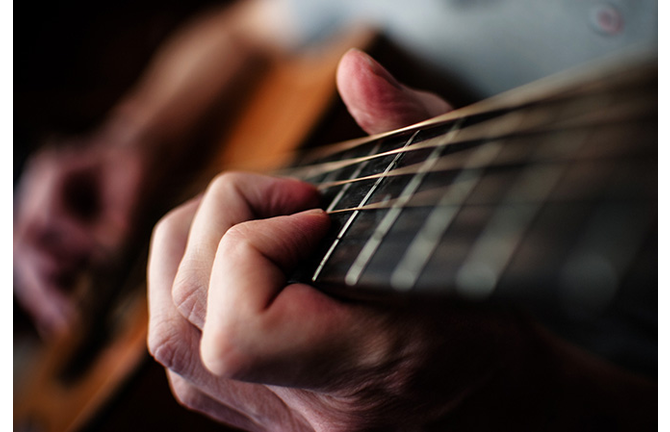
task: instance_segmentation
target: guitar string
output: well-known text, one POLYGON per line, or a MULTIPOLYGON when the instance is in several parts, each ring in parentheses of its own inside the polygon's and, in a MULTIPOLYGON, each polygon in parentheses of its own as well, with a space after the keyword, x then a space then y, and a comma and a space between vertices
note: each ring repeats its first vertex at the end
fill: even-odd
POLYGON ((349 285, 356 285, 361 275, 381 244, 384 238, 395 223, 402 211, 402 205, 409 201, 419 187, 430 170, 438 161, 440 155, 446 146, 460 131, 461 119, 453 124, 448 132, 440 137, 441 145, 435 146, 426 159, 419 163, 412 177, 395 200, 396 204, 385 215, 359 253, 354 262, 350 267, 345 277, 345 283, 349 285))
MULTIPOLYGON (((653 92, 645 87, 643 91, 639 91, 639 86, 631 86, 624 80, 608 89, 598 86, 594 89, 581 86, 570 89, 564 89, 560 92, 545 96, 544 100, 527 100, 527 98, 508 97, 509 101, 505 102, 504 94, 450 112, 404 128, 371 136, 358 138, 333 144, 321 146, 307 152, 298 150, 290 153, 290 159, 294 160, 299 156, 306 161, 322 159, 364 145, 373 141, 391 136, 397 133, 409 131, 416 128, 434 126, 440 123, 465 119, 473 116, 490 114, 499 111, 511 111, 541 107, 547 107, 553 103, 566 104, 582 101, 589 98, 599 98, 616 88, 621 87, 641 99, 648 100, 648 96, 653 92), (584 92, 589 92, 585 97, 584 92)), ((617 95, 629 101, 629 95, 617 95)))
MULTIPOLYGON (((326 254, 322 259, 312 277, 312 281, 315 282, 319 276, 320 273, 327 263, 338 244, 340 240, 344 235, 357 216, 357 212, 353 212, 338 234, 338 235, 326 254)), ((360 202, 359 206, 365 205, 383 179, 379 179, 367 192, 360 202)), ((386 171, 390 171, 397 162, 403 155, 398 154, 391 163, 387 165, 386 171)), ((410 146, 419 131, 416 131, 408 140, 405 144, 405 146, 410 146)), ((376 147, 380 145, 378 141, 375 147, 371 152, 375 152, 376 147)))
MULTIPOLYGON (((632 91, 641 86, 635 80, 636 74, 631 78, 624 68, 623 72, 609 79, 613 81, 609 87, 604 87, 598 84, 585 86, 576 79, 568 77, 550 77, 527 85, 517 89, 513 92, 505 92, 501 94, 449 112, 425 121, 396 130, 367 137, 363 137, 323 146, 311 150, 307 153, 299 151, 292 152, 293 158, 300 156, 307 161, 320 159, 364 145, 372 141, 388 137, 396 133, 405 131, 420 127, 433 126, 440 123, 468 118, 473 116, 489 114, 496 111, 521 109, 538 105, 583 98, 585 93, 596 98, 600 94, 606 94, 615 90, 623 88, 632 91)), ((596 66, 595 70, 583 69, 582 74, 576 73, 575 77, 580 75, 584 78, 592 75, 602 78, 596 66)))
MULTIPOLYGON (((424 167, 422 162, 395 169, 386 173, 380 173, 359 177, 354 177, 345 180, 329 181, 314 184, 322 191, 331 188, 359 182, 374 180, 380 178, 391 178, 412 175, 422 172, 449 172, 463 170, 463 161, 471 153, 469 151, 442 156, 429 168, 424 167)), ((629 153, 636 149, 627 148, 623 149, 619 148, 609 149, 601 148, 583 155, 561 156, 549 155, 544 158, 533 159, 532 164, 542 164, 584 162, 613 159, 634 156, 629 153)), ((494 162, 487 161, 475 166, 470 167, 466 169, 499 168, 514 168, 531 161, 526 157, 507 157, 501 160, 500 158, 494 162)))
MULTIPOLYGON (((406 208, 431 207, 436 205, 444 194, 453 184, 447 185, 443 185, 416 193, 410 200, 403 203, 401 207, 406 208)), ((394 207, 398 207, 398 198, 393 198, 382 201, 374 202, 365 205, 327 211, 328 214, 334 214, 358 211, 363 211, 383 209, 394 207)), ((595 192, 584 189, 574 190, 569 193, 561 193, 559 197, 555 198, 552 202, 565 202, 589 199, 589 194, 595 194, 595 192)), ((597 161, 599 166, 591 166, 590 168, 594 170, 599 169, 611 169, 611 166, 619 167, 628 166, 635 166, 638 162, 627 160, 610 160, 605 159, 597 161)), ((484 200, 472 199, 468 205, 488 206, 499 204, 499 200, 484 200)), ((532 196, 525 196, 517 198, 512 202, 516 204, 530 203, 534 202, 532 196)), ((441 205, 448 206, 457 204, 449 201, 444 201, 441 205)), ((557 164, 555 165, 548 165, 546 167, 561 166, 557 164)))
MULTIPOLYGON (((502 124, 503 131, 496 136, 487 136, 484 132, 490 132, 491 126, 490 122, 501 122, 500 117, 462 129, 460 137, 449 144, 446 148, 483 140, 492 141, 538 134, 558 133, 573 129, 604 126, 612 124, 618 125, 626 121, 635 121, 649 114, 649 105, 636 104, 636 105, 618 110, 612 110, 605 113, 587 113, 585 122, 583 118, 556 122, 549 125, 539 125, 532 123, 520 127, 508 128, 513 130, 506 131, 502 124), (538 126, 550 126, 542 129, 538 126)), ((380 153, 337 161, 321 163, 283 170, 278 173, 306 179, 339 170, 350 166, 377 158, 424 149, 430 149, 438 146, 441 135, 406 147, 389 150, 380 153)))
MULTIPOLYGON (((425 201, 413 199, 406 203, 400 206, 396 205, 395 207, 404 209, 407 208, 426 208, 464 206, 464 203, 440 202, 439 198, 445 194, 439 194, 435 191, 430 194, 432 199, 426 199, 425 201)), ((568 196, 562 193, 560 197, 539 200, 517 198, 506 202, 507 205, 522 205, 542 203, 566 203, 588 202, 590 197, 568 196)), ((392 208, 398 201, 394 199, 386 201, 368 204, 363 206, 327 211, 326 213, 330 215, 352 212, 358 212, 392 208)), ((482 207, 501 206, 501 200, 482 201, 484 200, 470 199, 466 205, 470 207, 482 207)), ((635 198, 628 199, 632 202, 635 198)))
MULTIPOLYGON (((399 197, 394 200, 388 201, 381 203, 372 203, 357 207, 354 211, 359 211, 374 208, 400 208, 413 206, 422 204, 415 200, 411 202, 408 200, 402 200, 402 197, 399 197)), ((552 188, 544 187, 543 190, 544 193, 540 196, 533 202, 536 206, 548 202, 549 198, 548 195, 548 191, 552 188)), ((605 120, 612 122, 620 121, 622 116, 619 115, 619 120, 616 115, 609 115, 605 120)), ((596 122, 602 122, 603 118, 598 112, 593 113, 587 113, 592 115, 591 118, 595 113, 596 122)), ((516 199, 512 200, 508 193, 504 204, 511 204, 516 203, 516 199)), ((527 180, 530 180, 529 176, 535 173, 532 171, 537 171, 537 167, 533 167, 533 170, 527 173, 527 180)), ((553 172, 560 168, 555 164, 549 167, 550 171, 553 172)), ((552 185, 555 181, 544 181, 542 184, 546 186, 547 185, 552 185)), ((330 213, 338 213, 354 209, 341 209, 330 213)), ((433 197, 429 205, 434 206, 435 199, 433 197)), ((382 175, 374 177, 378 179, 386 177, 387 176, 382 175)), ((393 170, 393 174, 400 175, 398 170, 393 170)), ((540 166, 540 171, 547 171, 540 166)), ((410 166, 409 171, 416 170, 410 166)), ((352 183, 347 181, 346 185, 350 185, 352 183)), ((526 198, 526 202, 529 202, 527 195, 526 198)), ((444 202, 445 206, 450 203, 444 202)), ((628 119, 623 116, 625 121, 628 119)), ((592 124, 588 124, 588 126, 593 126, 592 124)), ((476 148, 482 148, 480 145, 476 148)), ((585 117, 589 118, 590 116, 588 115, 585 117)), ((549 176, 552 178, 557 176, 553 176, 549 176)), ((567 198, 564 195, 563 198, 567 198)), ((530 188, 532 191, 533 187, 530 188)), ((519 226, 523 227, 522 224, 519 226)), ((570 121, 567 123, 570 124, 570 121)), ((443 194, 440 195, 444 196, 443 194)))

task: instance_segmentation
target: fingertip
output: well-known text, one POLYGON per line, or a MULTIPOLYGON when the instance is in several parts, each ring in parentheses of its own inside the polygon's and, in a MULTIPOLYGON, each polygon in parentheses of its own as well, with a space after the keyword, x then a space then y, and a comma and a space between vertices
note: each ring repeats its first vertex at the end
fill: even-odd
POLYGON ((315 186, 309 183, 294 178, 284 177, 277 180, 267 192, 268 201, 266 197, 267 208, 267 212, 261 212, 264 216, 268 217, 295 212, 304 209, 318 206, 321 200, 321 194, 315 186))
POLYGON ((326 211, 320 208, 315 208, 295 214, 294 216, 307 219, 304 222, 308 225, 305 231, 313 233, 314 236, 319 238, 323 236, 330 226, 331 221, 330 217, 326 211))
POLYGON ((372 134, 384 132, 406 126, 446 112, 451 109, 448 103, 435 94, 409 88, 399 83, 389 71, 367 54, 357 49, 350 49, 341 59, 337 72, 337 84, 339 92, 350 113, 361 127, 367 132, 372 134))
POLYGON ((352 95, 370 90, 370 95, 374 95, 380 86, 390 85, 395 90, 402 91, 403 87, 393 76, 388 70, 366 53, 356 48, 351 48, 343 55, 338 66, 337 73, 337 84, 341 94, 352 95))
MULTIPOLYGON (((410 124, 417 118, 417 105, 412 96, 387 70, 366 53, 356 49, 351 49, 341 59, 337 74, 337 84, 339 92, 350 113, 362 129, 371 134, 380 133, 410 124)), ((422 112, 418 115, 425 117, 422 112)))

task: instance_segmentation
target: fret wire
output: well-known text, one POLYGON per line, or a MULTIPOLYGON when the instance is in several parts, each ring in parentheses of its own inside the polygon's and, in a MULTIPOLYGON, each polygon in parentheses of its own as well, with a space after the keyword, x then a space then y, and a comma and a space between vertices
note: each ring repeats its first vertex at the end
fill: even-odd
MULTIPOLYGON (((477 205, 476 201, 494 201, 493 211, 487 209, 484 214, 491 216, 484 223, 477 226, 477 237, 468 242, 468 246, 459 246, 459 251, 463 252, 462 247, 468 247, 464 256, 459 256, 459 262, 465 258, 461 264, 472 263, 476 245, 483 243, 482 237, 491 237, 491 233, 499 235, 500 240, 497 245, 489 240, 491 258, 483 255, 488 261, 483 261, 484 267, 491 261, 494 265, 489 267, 490 275, 489 279, 494 281, 491 289, 496 287, 504 273, 512 270, 516 271, 517 260, 513 261, 515 265, 514 269, 507 270, 510 262, 514 257, 525 233, 540 210, 550 199, 560 204, 564 201, 570 206, 574 206, 582 200, 590 208, 601 200, 608 202, 615 207, 621 204, 643 202, 647 194, 642 191, 639 197, 622 189, 621 194, 610 196, 602 189, 608 185, 602 183, 605 179, 597 176, 581 175, 590 171, 591 166, 595 166, 598 173, 602 162, 615 169, 620 166, 630 170, 635 173, 644 173, 639 171, 650 159, 645 159, 644 148, 636 152, 635 147, 628 147, 614 144, 616 153, 627 154, 635 158, 630 164, 617 155, 613 156, 619 158, 612 161, 612 154, 608 154, 603 151, 604 145, 609 139, 600 140, 596 146, 568 157, 560 153, 560 149, 553 149, 545 152, 539 160, 543 162, 543 166, 534 166, 517 174, 515 170, 529 161, 528 154, 530 150, 534 151, 544 143, 545 136, 534 136, 535 140, 522 139, 513 141, 520 141, 533 146, 514 148, 504 147, 505 151, 492 163, 478 167, 481 177, 470 182, 465 181, 466 176, 473 174, 473 170, 466 170, 460 173, 449 174, 448 179, 463 176, 459 182, 462 190, 470 189, 470 193, 459 203, 455 204, 453 199, 446 199, 444 190, 432 190, 425 191, 426 187, 418 187, 410 194, 401 194, 395 200, 375 203, 371 202, 380 199, 380 193, 376 193, 365 200, 365 204, 347 209, 341 208, 336 210, 336 206, 328 206, 328 213, 351 212, 353 219, 346 215, 338 219, 344 221, 349 218, 348 231, 341 239, 336 249, 334 244, 328 255, 332 253, 331 262, 326 264, 327 259, 321 263, 327 265, 318 280, 329 281, 336 277, 342 283, 341 279, 344 274, 351 275, 354 267, 359 267, 356 278, 349 276, 349 282, 357 284, 364 273, 366 283, 368 283, 366 266, 374 266, 375 271, 382 270, 383 266, 378 269, 377 264, 382 264, 380 254, 386 243, 385 238, 389 237, 396 232, 394 226, 398 226, 398 221, 405 219, 398 216, 401 209, 419 204, 422 199, 429 197, 430 201, 427 205, 434 206, 435 201, 439 200, 436 207, 429 211, 422 211, 421 215, 427 215, 425 224, 428 224, 429 218, 447 207, 453 213, 452 217, 432 219, 441 223, 448 220, 444 230, 433 228, 432 232, 441 231, 440 235, 424 236, 432 238, 439 250, 432 248, 426 253, 427 248, 421 248, 425 258, 418 257, 414 260, 420 263, 416 276, 410 276, 411 283, 404 283, 412 286, 429 281, 430 272, 424 276, 417 276, 428 270, 437 270, 438 261, 434 261, 438 256, 430 257, 434 254, 450 251, 449 245, 441 245, 442 238, 449 225, 455 224, 448 219, 459 221, 458 214, 464 205, 477 205), (357 219, 362 219, 362 211, 383 208, 392 209, 383 215, 379 214, 373 218, 381 222, 382 228, 378 228, 371 238, 364 244, 366 234, 358 232, 358 224, 351 224, 357 219), (567 170, 566 166, 574 166, 578 174, 575 178, 570 177, 570 185, 579 184, 580 179, 586 179, 588 186, 584 188, 564 187, 556 188, 565 174, 561 171, 567 170), (505 182, 512 181, 512 189, 517 189, 516 194, 508 193, 503 190, 498 194, 491 194, 490 186, 497 190, 496 181, 496 175, 501 175, 505 182), (341 253, 350 251, 349 247, 353 247, 354 251, 359 250, 356 260, 364 265, 355 264, 348 269, 346 265, 354 259, 341 253), (531 183, 535 182, 534 188, 523 188, 519 186, 520 179, 524 178, 531 183), (505 232, 500 226, 514 219, 518 221, 509 225, 509 231, 505 232), (486 188, 482 185, 481 194, 476 184, 482 183, 482 178, 486 180, 486 188), (346 239, 355 235, 356 241, 355 245, 351 245, 346 239), (494 230, 492 224, 494 218, 499 219, 498 228, 494 230), (576 162, 574 165, 569 165, 563 162, 576 162), (430 194, 420 195, 424 192, 430 192, 430 194), (435 192, 442 192, 438 197, 435 192), (375 251, 378 245, 380 251, 375 251), (534 146, 536 142, 539 146, 534 146), (505 163, 501 164, 502 159, 505 163)), ((635 117, 649 116, 648 108, 632 109, 625 108, 617 113, 611 114, 606 111, 613 107, 620 108, 619 97, 615 103, 606 106, 606 110, 601 110, 596 107, 602 104, 602 100, 597 97, 589 97, 586 107, 569 103, 556 106, 557 110, 556 122, 548 126, 542 124, 544 114, 536 112, 535 119, 540 121, 529 127, 525 123, 521 129, 525 132, 520 134, 511 130, 498 138, 494 144, 501 145, 502 139, 561 130, 565 127, 572 129, 567 136, 561 136, 567 140, 567 145, 573 145, 572 134, 586 132, 599 132, 599 130, 591 131, 586 130, 585 126, 597 126, 601 124, 616 124, 621 120, 634 121, 636 126, 640 119, 635 117)), ((365 180, 376 185, 385 178, 401 175, 414 175, 425 170, 420 163, 384 171, 384 173, 361 177, 362 170, 358 174, 344 181, 328 182, 322 181, 317 187, 322 190, 334 187, 339 187, 339 193, 346 185, 365 180)), ((449 167, 449 163, 454 164, 454 159, 467 160, 466 157, 481 146, 489 146, 492 142, 487 142, 483 144, 466 142, 455 147, 451 158, 437 158, 436 162, 431 164, 429 172, 445 171, 456 168, 456 164, 449 167)), ((398 232, 400 244, 388 245, 394 250, 407 247, 407 242, 401 241, 409 235, 414 235, 416 240, 416 232, 404 226, 402 232, 398 232)), ((463 271, 461 265, 461 273, 457 268, 450 278, 455 278, 453 288, 457 291, 463 288, 463 271)), ((417 149, 419 142, 414 142, 409 146, 405 145, 402 149, 391 151, 394 155, 394 160, 399 154, 417 149)), ((620 131, 625 129, 623 124, 621 128, 601 128, 600 131, 607 132, 607 137, 616 139, 620 131)), ((463 141, 464 137, 473 136, 477 133, 477 129, 473 128, 458 136, 457 142, 463 141)), ((482 118, 476 118, 473 126, 484 123, 490 116, 482 118)), ((328 171, 318 164, 310 167, 310 174, 316 172, 313 168, 318 167, 324 172, 328 171)), ((459 185, 452 184, 450 193, 454 196, 458 195, 455 190, 459 185)), ((410 156, 418 158, 432 152, 429 151, 410 156)), ((393 182, 394 186, 408 183, 404 177, 400 183, 393 182)), ((335 195, 338 191, 331 189, 326 193, 330 196, 335 195)), ((581 92, 581 87, 571 89, 574 93, 581 92)), ((368 162, 359 159, 353 162, 361 164, 368 162)), ((354 166, 345 171, 351 172, 358 167, 354 166)), ((386 153, 372 157, 391 156, 386 153)), ((426 226, 418 228, 431 232, 426 226)), ((530 244, 524 246, 524 252, 526 247, 535 247, 530 244)), ((394 194, 398 193, 399 188, 395 187, 394 194)), ((437 181, 439 176, 430 176, 437 181)), ((338 163, 351 163, 351 161, 342 161, 338 163)), ((477 210, 473 209, 473 214, 478 215, 477 210)), ((560 92, 554 97, 561 98, 560 92)), ((437 182, 429 186, 439 186, 437 182)), ((396 273, 400 266, 395 266, 396 273)), ((325 168, 333 168, 333 164, 325 168)), ((445 130, 444 125, 439 131, 445 130)), ((451 122, 445 125, 451 127, 451 122)), ((376 138, 372 137, 367 143, 376 138)), ((351 190, 358 189, 351 186, 351 190)), ((369 230, 366 235, 371 235, 369 230)), ((480 246, 481 250, 487 249, 480 246)), ((409 249, 405 249, 406 255, 409 249)), ((302 175, 307 172, 301 171, 302 175)), ((590 90, 587 95, 591 95, 590 90)))
MULTIPOLYGON (((620 279, 626 272, 642 243, 650 222, 644 211, 635 206, 612 205, 608 202, 601 202, 587 224, 585 232, 564 263, 559 274, 560 293, 562 301, 577 303, 582 310, 590 309, 599 314, 606 307, 614 296, 620 279), (615 238, 611 236, 612 231, 620 234, 615 238)), ((610 169, 609 177, 619 176, 624 171, 630 171, 625 169, 610 169)))
MULTIPOLYGON (((340 190, 336 196, 330 204, 326 210, 327 212, 333 210, 334 208, 349 189, 352 183, 347 183, 340 190)), ((359 165, 352 175, 351 177, 354 178, 358 177, 367 164, 367 162, 359 165)), ((374 154, 378 151, 380 147, 381 141, 378 141, 375 145, 370 152, 370 154, 374 154)))
POLYGON ((298 174, 303 170, 308 172, 302 176, 308 178, 313 177, 322 173, 327 172, 332 169, 340 169, 352 165, 368 161, 373 159, 396 155, 418 150, 435 147, 435 139, 431 139, 409 146, 405 146, 380 153, 339 161, 329 162, 304 167, 297 170, 298 174))
MULTIPOLYGON (((611 141, 604 141, 599 144, 592 143, 586 152, 580 151, 582 141, 594 131, 581 131, 573 132, 569 138, 562 136, 552 136, 534 151, 533 156, 526 161, 533 165, 559 165, 563 167, 578 166, 574 164, 587 163, 592 166, 590 170, 614 169, 611 167, 628 167, 643 163, 648 156, 635 154, 627 155, 627 151, 631 146, 624 147, 608 145, 611 141), (611 151, 612 155, 604 155, 601 150, 611 151), (607 144, 607 149, 602 146, 607 144)), ((402 207, 419 207, 450 206, 454 203, 439 201, 446 190, 458 182, 454 180, 451 185, 439 186, 414 194, 408 202, 404 203, 402 207)), ((359 210, 363 211, 385 209, 397 205, 397 199, 393 199, 370 203, 363 206, 336 210, 329 213, 339 213, 359 210)), ((467 159, 463 164, 462 172, 472 169, 510 167, 515 168, 521 166, 521 163, 507 164, 500 164, 488 162, 484 164, 468 163, 467 159)), ((585 199, 581 189, 559 201, 585 199)), ((508 198, 511 202, 516 203, 530 202, 537 199, 533 196, 526 196, 516 199, 508 198)), ((474 203, 470 204, 483 205, 490 205, 494 202, 486 202, 474 203)), ((510 146, 505 142, 505 149, 510 146)), ((622 136, 618 132, 615 136, 622 136)))
MULTIPOLYGON (((327 174, 327 175, 324 179, 323 183, 333 183, 337 177, 339 172, 334 170, 327 174)), ((340 193, 332 200, 326 211, 332 210, 343 194, 340 193)), ((354 178, 361 173, 357 169, 349 179, 354 178)), ((339 191, 346 188, 346 185, 339 191)))
MULTIPOLYGON (((521 240, 524 232, 556 186, 566 170, 564 166, 531 166, 524 172, 507 193, 503 202, 494 213, 470 251, 456 275, 455 289, 463 296, 474 299, 482 299, 487 297, 493 292, 504 270, 521 240), (539 201, 523 205, 510 204, 514 196, 528 194, 528 190, 540 197, 539 201)), ((580 140, 576 140, 564 151, 575 152, 586 142, 588 134, 584 133, 580 140)), ((536 148, 536 155, 551 144, 549 139, 536 148)))
MULTIPOLYGON (((414 164, 395 169, 387 173, 379 173, 361 177, 354 177, 353 175, 351 179, 319 183, 316 188, 322 190, 358 182, 374 180, 380 177, 389 178, 414 174, 424 171, 423 162, 414 164)), ((620 158, 631 150, 627 148, 625 149, 616 149, 605 155, 601 155, 595 154, 559 157, 553 156, 536 159, 533 163, 540 164, 559 164, 583 161, 606 160, 620 158)), ((438 158, 435 164, 428 169, 428 172, 448 172, 456 170, 466 169, 463 165, 461 160, 454 154, 449 154, 438 158)), ((511 158, 496 163, 490 162, 485 165, 473 166, 467 169, 514 167, 524 163, 527 159, 519 158, 515 159, 511 158)), ((526 145, 529 143, 506 143, 506 145, 526 145)))
MULTIPOLYGON (((354 211, 338 234, 337 238, 335 240, 320 263, 312 277, 312 282, 316 281, 319 275, 322 270, 342 238, 353 222, 359 212, 354 211)), ((368 199, 370 198, 381 182, 384 178, 379 178, 373 185, 358 205, 362 206, 366 204, 368 199)), ((397 164, 398 160, 402 157, 402 153, 398 153, 387 167, 385 171, 386 172, 392 169, 397 164)), ((410 146, 419 131, 418 129, 407 141, 403 146, 404 147, 410 146)))
POLYGON ((447 133, 439 137, 442 144, 435 147, 426 159, 421 164, 419 169, 402 191, 400 195, 380 223, 375 229, 371 237, 366 243, 353 264, 348 271, 345 277, 345 283, 349 285, 356 285, 368 263, 377 250, 383 239, 391 228, 399 216, 405 203, 411 198, 422 182, 424 178, 438 159, 444 148, 457 134, 460 129, 462 119, 453 124, 447 133))
MULTIPOLYGON (((344 235, 355 218, 357 214, 355 211, 349 218, 340 231, 320 262, 312 277, 312 282, 315 282, 327 262, 337 246, 340 240, 344 235)), ((346 192, 351 187, 351 183, 344 186, 339 192, 328 207, 326 211, 332 213, 333 209, 339 202, 346 192)), ((367 161, 357 167, 356 171, 352 175, 352 177, 358 176, 367 164, 367 161)), ((370 152, 370 154, 376 153, 379 149, 382 140, 378 140, 370 152)))
POLYGON ((502 149, 502 142, 493 142, 478 148, 466 162, 465 169, 460 172, 443 195, 438 204, 430 213, 427 219, 406 250, 391 276, 390 282, 392 287, 398 290, 408 290, 414 286, 425 265, 440 241, 443 234, 451 224, 454 218, 483 175, 483 169, 474 167, 485 165, 495 159, 502 149), (449 206, 445 205, 449 201, 449 206))
MULTIPOLYGON (((479 206, 494 206, 519 205, 545 203, 556 203, 585 202, 589 200, 589 197, 585 197, 577 194, 571 197, 564 194, 561 197, 541 199, 537 198, 512 198, 505 202, 497 201, 470 201, 466 204, 445 200, 443 203, 437 200, 413 202, 413 200, 399 207, 404 208, 422 208, 429 207, 435 209, 442 207, 453 207, 466 206, 470 207, 479 206)), ((392 208, 394 201, 380 202, 359 207, 354 207, 326 212, 330 215, 351 212, 359 212, 379 210, 392 208)), ((637 201, 630 198, 628 200, 632 203, 637 201)), ((438 195, 443 197, 443 193, 438 195)))
MULTIPOLYGON (((440 202, 454 200, 459 204, 455 207, 439 206, 431 211, 428 218, 413 240, 403 257, 391 276, 391 286, 398 290, 409 290, 416 284, 417 279, 439 243, 444 233, 448 228, 484 174, 484 168, 492 163, 502 151, 503 145, 501 141, 495 141, 483 145, 476 150, 466 162, 465 167, 447 189, 440 202)), ((526 118, 526 111, 516 111, 506 123, 496 125, 505 128, 519 128, 526 118)), ((494 128, 489 128, 489 134, 498 135, 500 130, 494 128)))
MULTIPOLYGON (((405 146, 380 153, 344 160, 314 164, 305 166, 291 170, 293 174, 299 177, 308 178, 316 176, 328 171, 340 169, 352 165, 374 159, 412 151, 433 148, 439 144, 435 144, 435 139, 431 139, 408 146, 405 146)), ((476 141, 482 138, 490 135, 491 126, 487 122, 480 123, 489 128, 480 127, 476 131, 481 129, 488 134, 470 133, 471 139, 463 139, 452 142, 450 145, 459 144, 472 141, 476 141)), ((499 122, 499 117, 489 121, 494 121, 499 122)), ((506 138, 501 136, 499 139, 506 138)))

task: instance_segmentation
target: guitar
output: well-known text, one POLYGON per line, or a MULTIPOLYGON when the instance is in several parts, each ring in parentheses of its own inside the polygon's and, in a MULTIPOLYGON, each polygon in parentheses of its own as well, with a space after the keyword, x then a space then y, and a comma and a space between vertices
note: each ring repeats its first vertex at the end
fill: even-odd
POLYGON ((630 57, 544 80, 405 129, 377 136, 333 145, 296 154, 294 168, 281 171, 317 185, 323 194, 323 207, 330 213, 334 228, 317 253, 295 273, 294 279, 344 297, 396 298, 402 301, 415 296, 449 296, 457 300, 521 306, 556 333, 622 365, 655 374, 655 355, 649 356, 647 364, 635 362, 627 351, 610 352, 602 341, 616 338, 624 345, 656 346, 657 244, 657 67, 655 59, 639 62, 630 57))
MULTIPOLYGON (((145 371, 154 363, 147 353, 146 340, 148 320, 145 281, 146 258, 149 238, 155 219, 138 231, 138 240, 119 254, 122 258, 101 272, 86 278, 87 285, 76 290, 83 293, 81 311, 87 315, 72 333, 41 345, 28 340, 28 349, 15 343, 14 430, 38 430, 48 432, 76 431, 87 428, 100 429, 100 421, 114 424, 109 419, 97 420, 108 415, 104 410, 143 378, 137 375, 152 375, 154 371, 145 371)), ((353 28, 313 50, 288 57, 267 59, 262 75, 252 86, 245 82, 243 87, 251 87, 236 103, 239 109, 235 116, 235 122, 211 144, 213 151, 186 184, 164 186, 156 194, 172 195, 172 207, 202 191, 212 177, 224 169, 274 169, 282 164, 282 159, 307 138, 324 118, 331 115, 336 94, 335 72, 341 56, 351 47, 365 48, 379 43, 377 34, 366 28, 353 28)), ((177 406, 167 388, 161 388, 175 409, 169 428, 200 421, 198 417, 177 406)), ((144 397, 145 407, 132 407, 145 413, 156 408, 148 403, 152 400, 161 398, 153 388, 151 398, 144 397)), ((162 370, 159 378, 164 381, 162 370)))
MULTIPOLYGON (((601 318, 623 322, 631 317, 642 331, 629 333, 632 340, 650 337, 647 328, 655 324, 637 316, 635 290, 655 294, 657 165, 656 146, 657 114, 657 69, 655 61, 637 63, 626 57, 624 66, 617 62, 537 83, 398 131, 293 153, 286 145, 266 162, 290 161, 290 167, 279 171, 316 184, 323 193, 323 204, 333 219, 332 230, 310 261, 302 264, 292 277, 338 296, 400 300, 415 296, 447 296, 466 301, 514 304, 528 309, 552 330, 582 345, 588 345, 601 318)), ((87 420, 145 354, 146 310, 140 295, 123 331, 87 372, 89 389, 76 391, 70 407, 75 413, 50 422, 45 430, 75 430, 87 420)), ((48 378, 54 370, 33 379, 33 395, 48 382, 57 390, 43 391, 42 401, 66 394, 63 382, 48 378)), ((248 168, 235 150, 226 151, 217 166, 248 168)), ((38 410, 35 401, 19 406, 18 417, 59 415, 38 410)))

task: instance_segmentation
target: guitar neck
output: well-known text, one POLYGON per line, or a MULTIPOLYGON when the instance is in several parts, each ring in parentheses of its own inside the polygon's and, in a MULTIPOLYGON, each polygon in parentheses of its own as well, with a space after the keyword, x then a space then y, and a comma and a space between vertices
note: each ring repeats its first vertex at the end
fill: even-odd
MULTIPOLYGON (((303 153, 288 173, 317 185, 323 193, 323 203, 334 224, 318 253, 297 271, 294 279, 345 295, 440 295, 470 300, 501 299, 530 304, 565 305, 564 312, 572 314, 576 308, 600 311, 609 306, 621 286, 629 282, 638 260, 655 252, 649 242, 657 234, 657 68, 654 60, 635 67, 596 69, 568 79, 561 78, 504 95, 405 129, 367 139, 346 142, 303 153)), ((642 274, 633 279, 638 282, 649 276, 642 274)))

